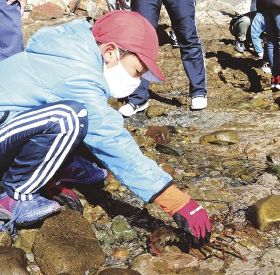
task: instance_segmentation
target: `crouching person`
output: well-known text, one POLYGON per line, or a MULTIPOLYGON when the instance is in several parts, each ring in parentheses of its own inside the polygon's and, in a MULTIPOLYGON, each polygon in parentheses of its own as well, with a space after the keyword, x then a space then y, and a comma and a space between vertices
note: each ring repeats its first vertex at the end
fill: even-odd
MULTIPOLYGON (((82 140, 88 148, 115 177, 146 202, 156 202, 173 217, 179 227, 191 234, 195 243, 201 244, 209 239, 211 228, 207 212, 196 201, 191 199, 188 194, 182 192, 173 184, 171 176, 163 171, 155 162, 144 156, 130 134, 123 126, 123 119, 120 113, 111 108, 107 103, 109 97, 122 98, 128 96, 139 86, 141 77, 153 82, 162 82, 165 78, 156 64, 158 48, 157 35, 152 25, 138 13, 125 11, 114 11, 108 13, 95 22, 93 26, 83 20, 76 20, 60 26, 41 29, 29 40, 26 51, 0 62, 0 111, 11 111, 0 131, 2 183, 5 191, 0 198, 0 215, 7 216, 10 224, 26 224, 38 221, 59 210, 59 205, 52 200, 48 200, 41 195, 41 188, 55 178, 59 180, 58 169, 62 167, 71 172, 71 163, 65 166, 64 162, 82 140)), ((87 170, 90 165, 80 165, 87 170)))

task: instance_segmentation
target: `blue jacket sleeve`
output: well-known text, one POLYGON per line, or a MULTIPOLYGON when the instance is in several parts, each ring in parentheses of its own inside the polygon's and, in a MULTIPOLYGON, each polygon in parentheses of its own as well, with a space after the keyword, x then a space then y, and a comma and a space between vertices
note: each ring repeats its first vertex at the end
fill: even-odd
POLYGON ((251 36, 253 45, 255 50, 257 54, 265 52, 264 51, 262 44, 262 41, 260 37, 260 36, 265 30, 265 24, 263 15, 261 13, 257 13, 254 18, 251 25, 251 36))
MULTIPOLYGON (((79 81, 68 79, 64 84, 55 88, 55 94, 64 99, 71 99, 83 103, 88 112, 89 126, 87 135, 84 141, 92 152, 114 175, 117 179, 125 185, 133 192, 145 201, 149 201, 153 195, 161 191, 167 185, 171 182, 172 178, 169 174, 165 172, 152 160, 144 156, 136 143, 130 134, 123 126, 123 119, 121 115, 107 104, 107 99, 103 91, 97 88, 94 82, 79 81)), ((91 79, 88 77, 78 76, 82 79, 91 79)))

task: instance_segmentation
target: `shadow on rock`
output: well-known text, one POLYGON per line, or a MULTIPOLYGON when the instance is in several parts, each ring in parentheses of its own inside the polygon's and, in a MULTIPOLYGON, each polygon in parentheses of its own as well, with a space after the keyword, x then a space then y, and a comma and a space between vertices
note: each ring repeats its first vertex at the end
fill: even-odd
MULTIPOLYGON (((241 87, 244 91, 256 93, 262 92, 261 79, 261 77, 259 76, 254 68, 258 67, 258 61, 251 58, 237 57, 232 56, 231 54, 223 51, 218 51, 217 53, 213 52, 209 52, 206 54, 206 58, 216 57, 218 60, 218 62, 224 70, 228 68, 235 70, 239 70, 245 74, 247 75, 250 84, 249 88, 243 87, 241 87)), ((225 83, 229 82, 228 81, 224 76, 223 74, 220 74, 220 79, 225 83)))
MULTIPOLYGON (((98 205, 102 207, 111 218, 121 215, 125 217, 130 225, 143 229, 149 232, 153 232, 160 227, 167 229, 178 237, 176 244, 183 252, 187 252, 192 242, 191 237, 187 233, 180 229, 171 226, 166 224, 161 220, 154 217, 149 214, 147 209, 141 209, 133 206, 120 200, 114 199, 110 193, 102 189, 101 183, 99 186, 83 186, 78 189, 86 198, 89 203, 93 205, 98 205)), ((149 243, 149 239, 147 242, 149 243)))

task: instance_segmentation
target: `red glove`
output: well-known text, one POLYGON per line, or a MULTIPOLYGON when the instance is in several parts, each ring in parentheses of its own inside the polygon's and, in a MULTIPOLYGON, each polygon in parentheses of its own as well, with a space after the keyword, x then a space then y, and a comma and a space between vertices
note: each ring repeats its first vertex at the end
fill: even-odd
POLYGON ((177 224, 179 228, 191 233, 193 237, 194 245, 199 246, 210 241, 211 227, 210 221, 207 213, 205 209, 194 200, 190 199, 183 207, 174 213, 173 218, 177 224))

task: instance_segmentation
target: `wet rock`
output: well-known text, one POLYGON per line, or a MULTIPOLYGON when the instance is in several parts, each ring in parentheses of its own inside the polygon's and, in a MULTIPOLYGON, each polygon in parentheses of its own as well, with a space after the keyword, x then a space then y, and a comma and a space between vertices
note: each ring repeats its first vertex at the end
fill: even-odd
POLYGON ((120 101, 116 99, 111 97, 110 99, 109 97, 108 103, 113 109, 117 110, 123 105, 120 101))
POLYGON ((0 247, 0 274, 7 275, 28 275, 28 273, 26 269, 27 261, 24 251, 20 249, 12 247, 13 248, 4 247, 0 247))
POLYGON ((215 132, 205 135, 200 138, 200 144, 206 144, 208 143, 220 145, 229 145, 239 143, 240 139, 237 133, 233 131, 228 130, 226 131, 219 131, 215 132))
POLYGON ((164 163, 159 165, 165 172, 170 174, 172 177, 175 173, 175 170, 173 166, 172 165, 167 163, 164 163))
POLYGON ((110 268, 103 270, 98 273, 98 275, 113 275, 111 274, 116 275, 141 275, 140 273, 136 271, 131 269, 115 268, 110 268))
POLYGON ((161 144, 166 144, 170 142, 170 137, 169 130, 167 127, 155 126, 149 126, 145 134, 147 136, 151 137, 156 143, 161 144))
POLYGON ((120 186, 120 183, 116 181, 114 182, 109 183, 106 187, 106 191, 112 192, 113 191, 118 191, 120 186))
POLYGON ((14 246, 23 249, 26 253, 30 253, 32 249, 34 243, 38 230, 36 229, 31 229, 27 230, 21 230, 19 236, 16 240, 14 246))
POLYGON ((165 114, 165 108, 163 106, 157 105, 150 105, 147 109, 146 111, 146 115, 148 118, 152 118, 161 116, 165 114))
POLYGON ((62 8, 59 5, 49 2, 46 3, 39 6, 34 7, 31 14, 31 19, 36 20, 48 20, 62 17, 64 12, 62 8))
POLYGON ((117 248, 112 255, 114 257, 122 259, 127 259, 129 255, 129 251, 125 248, 117 248))
POLYGON ((87 221, 91 224, 94 222, 95 222, 105 216, 107 216, 107 215, 103 208, 99 206, 94 207, 87 203, 84 207, 83 215, 87 221))
POLYGON ((111 229, 116 239, 118 239, 126 241, 130 241, 136 238, 137 236, 137 234, 135 230, 127 223, 126 219, 122 216, 116 216, 112 221, 111 229))
POLYGON ((115 237, 112 232, 113 231, 109 230, 105 229, 107 230, 98 230, 96 233, 96 235, 99 241, 104 244, 107 245, 113 244, 115 241, 115 237))
POLYGON ((270 170, 270 171, 278 177, 280 177, 280 154, 277 150, 276 152, 271 153, 267 155, 267 163, 270 170))
POLYGON ((162 153, 175 156, 178 157, 182 156, 184 153, 183 149, 182 148, 178 148, 174 146, 170 145, 161 144, 157 144, 156 146, 156 150, 162 153))
POLYGON ((114 177, 112 173, 109 173, 107 178, 106 181, 106 191, 112 192, 114 191, 118 191, 119 187, 121 186, 119 181, 114 177))
POLYGON ((0 232, 0 247, 11 247, 12 244, 12 240, 9 232, 7 231, 3 231, 5 232, 0 232))
POLYGON ((143 275, 160 274, 190 274, 187 269, 198 265, 198 259, 188 254, 177 252, 169 251, 164 253, 159 257, 154 257, 149 254, 144 254, 137 257, 134 260, 131 267, 136 270, 143 275))
POLYGON ((153 146, 155 144, 155 140, 147 136, 134 136, 134 140, 135 140, 139 147, 146 148, 153 146))
POLYGON ((103 263, 105 259, 103 251, 100 247, 95 235, 92 230, 90 224, 80 215, 76 211, 66 210, 57 215, 46 220, 40 229, 37 235, 33 249, 35 259, 42 272, 47 275, 66 273, 71 274, 82 274, 89 269, 98 267, 103 263))
POLYGON ((256 202, 251 208, 252 214, 252 218, 251 216, 252 221, 260 230, 264 230, 270 227, 270 226, 280 222, 280 195, 271 195, 256 202))
POLYGON ((184 176, 189 177, 195 177, 198 175, 194 172, 186 172, 184 175, 184 176))

